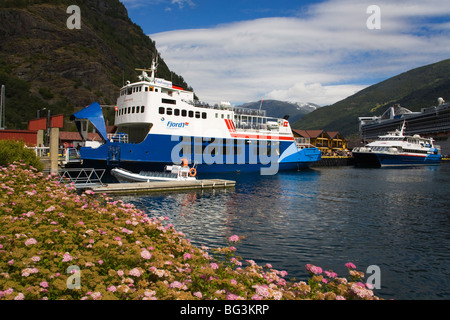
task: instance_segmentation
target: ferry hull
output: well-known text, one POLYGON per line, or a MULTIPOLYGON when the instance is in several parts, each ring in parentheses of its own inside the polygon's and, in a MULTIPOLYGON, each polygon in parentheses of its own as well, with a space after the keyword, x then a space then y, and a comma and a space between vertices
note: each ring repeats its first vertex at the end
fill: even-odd
POLYGON ((432 165, 439 165, 441 161, 441 156, 439 155, 418 156, 412 155, 393 155, 380 153, 368 152, 354 152, 353 155, 355 162, 356 166, 363 167, 400 167, 409 166, 432 165))
POLYGON ((316 148, 307 148, 298 150, 294 142, 286 141, 279 141, 279 152, 274 149, 267 151, 262 155, 260 150, 255 146, 259 145, 257 140, 243 140, 225 139, 215 144, 216 152, 213 145, 214 138, 206 139, 198 138, 198 144, 194 143, 196 138, 190 137, 178 137, 159 135, 149 135, 142 143, 138 144, 108 142, 96 148, 85 147, 81 148, 80 153, 85 167, 105 168, 109 169, 119 167, 135 172, 144 171, 163 171, 165 166, 181 161, 181 158, 187 158, 191 164, 196 163, 198 173, 245 172, 258 172, 269 175, 275 174, 279 171, 292 170, 298 170, 307 168, 321 158, 320 151, 316 148), (181 144, 183 138, 188 141, 192 141, 192 144, 181 144), (188 153, 183 151, 186 146, 188 153), (229 150, 224 154, 223 149, 229 150))

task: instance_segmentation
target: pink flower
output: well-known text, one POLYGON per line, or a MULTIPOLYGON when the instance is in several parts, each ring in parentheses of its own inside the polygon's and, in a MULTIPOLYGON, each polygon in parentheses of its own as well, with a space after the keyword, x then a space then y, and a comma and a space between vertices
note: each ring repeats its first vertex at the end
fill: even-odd
POLYGON ((228 240, 231 242, 238 242, 240 240, 239 236, 235 235, 231 235, 233 236, 230 236, 228 240))
POLYGON ((145 259, 150 259, 152 256, 152 254, 148 251, 144 249, 144 250, 141 251, 141 257, 145 259))
POLYGON ((15 300, 24 300, 24 298, 25 298, 23 293, 19 293, 14 299, 15 300))
POLYGON ((139 277, 141 276, 141 273, 139 269, 137 268, 135 268, 129 271, 129 275, 139 277))
POLYGON ((183 284, 178 281, 175 281, 168 286, 171 288, 182 288, 183 286, 183 284))
POLYGON ((216 269, 220 268, 218 267, 220 266, 216 263, 210 263, 210 267, 215 270, 216 269))
POLYGON ((27 246, 35 244, 37 244, 37 242, 34 238, 30 238, 25 241, 25 245, 27 246))
POLYGON ((322 273, 322 268, 320 268, 320 267, 309 264, 307 264, 306 267, 307 270, 312 273, 317 275, 322 273))
POLYGON ((256 291, 257 294, 263 297, 269 297, 270 295, 268 288, 266 285, 262 285, 264 286, 257 286, 256 291))
POLYGON ((199 298, 202 298, 202 293, 200 292, 196 292, 194 293, 193 294, 193 295, 199 298))
POLYGON ((349 262, 345 264, 346 267, 350 269, 356 269, 356 267, 353 263, 349 262))
POLYGON ((329 271, 324 271, 324 272, 329 278, 333 278, 337 277, 337 274, 335 272, 329 271))
POLYGON ((228 293, 226 299, 229 300, 238 300, 240 297, 234 294, 230 293, 228 293))
POLYGON ((62 262, 67 262, 72 260, 73 258, 70 254, 66 252, 63 256, 63 258, 62 262))
POLYGON ((43 288, 48 288, 49 286, 48 282, 44 281, 42 281, 41 283, 40 281, 40 286, 43 288))
POLYGON ((187 253, 186 252, 183 256, 183 259, 186 260, 191 258, 193 256, 191 254, 187 253))
POLYGON ((51 212, 55 210, 56 209, 53 205, 48 208, 43 211, 45 212, 51 212))
POLYGON ((111 292, 116 292, 117 288, 115 286, 111 286, 106 289, 111 292))

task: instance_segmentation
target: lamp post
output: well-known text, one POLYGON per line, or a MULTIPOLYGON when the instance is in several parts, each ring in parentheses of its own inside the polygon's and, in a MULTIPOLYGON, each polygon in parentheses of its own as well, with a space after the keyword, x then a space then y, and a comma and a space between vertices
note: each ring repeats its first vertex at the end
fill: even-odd
POLYGON ((49 145, 49 129, 50 121, 51 111, 50 109, 42 108, 44 109, 37 110, 37 119, 40 119, 40 111, 44 111, 47 110, 47 119, 46 123, 47 133, 46 131, 47 136, 46 141, 47 141, 47 145, 49 145))

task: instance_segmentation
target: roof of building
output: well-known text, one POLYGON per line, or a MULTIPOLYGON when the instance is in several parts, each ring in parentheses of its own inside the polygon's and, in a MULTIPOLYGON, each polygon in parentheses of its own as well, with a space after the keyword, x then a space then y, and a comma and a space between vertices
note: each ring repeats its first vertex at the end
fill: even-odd
MULTIPOLYGON (((60 130, 59 135, 60 140, 69 141, 82 141, 82 138, 79 132, 69 132, 61 131, 60 130)), ((93 141, 100 141, 102 140, 99 134, 97 133, 88 133, 88 140, 93 141)))
POLYGON ((327 131, 319 129, 320 130, 306 130, 296 129, 292 129, 293 133, 302 137, 307 138, 316 138, 320 136, 324 133, 331 139, 338 139, 342 138, 343 140, 343 136, 337 131, 327 131))

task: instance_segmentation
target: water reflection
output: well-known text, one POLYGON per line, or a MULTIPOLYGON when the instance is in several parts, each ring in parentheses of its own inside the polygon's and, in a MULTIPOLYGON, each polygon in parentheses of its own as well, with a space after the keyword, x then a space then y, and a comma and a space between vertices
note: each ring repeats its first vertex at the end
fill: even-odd
POLYGON ((350 167, 325 168, 296 172, 279 173, 275 176, 263 176, 240 174, 222 177, 238 181, 234 189, 158 194, 121 198, 134 204, 152 216, 168 216, 176 229, 183 232, 196 245, 204 244, 211 247, 224 246, 229 235, 236 234, 247 237, 238 247, 238 254, 262 264, 268 262, 278 269, 287 271, 291 277, 306 278, 305 264, 312 263, 342 274, 346 273, 344 262, 353 261, 364 271, 367 266, 377 264, 382 270, 382 289, 376 293, 385 298, 408 299, 450 298, 447 288, 450 284, 447 267, 450 257, 448 242, 450 238, 450 213, 448 209, 448 200, 450 193, 450 166, 406 170, 384 169, 358 169, 350 167))

